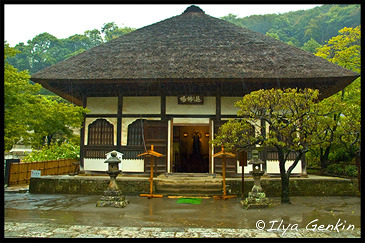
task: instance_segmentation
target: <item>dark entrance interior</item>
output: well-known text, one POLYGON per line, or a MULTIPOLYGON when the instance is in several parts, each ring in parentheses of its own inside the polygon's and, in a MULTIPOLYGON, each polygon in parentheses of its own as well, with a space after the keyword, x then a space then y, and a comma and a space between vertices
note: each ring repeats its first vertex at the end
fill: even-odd
POLYGON ((198 173, 209 173, 209 126, 173 126, 173 172, 198 173))

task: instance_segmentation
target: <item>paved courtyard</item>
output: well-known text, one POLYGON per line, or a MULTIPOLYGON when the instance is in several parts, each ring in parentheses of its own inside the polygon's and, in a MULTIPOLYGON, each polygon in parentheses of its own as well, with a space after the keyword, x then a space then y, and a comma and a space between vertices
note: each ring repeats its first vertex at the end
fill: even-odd
POLYGON ((252 209, 246 210, 241 207, 240 198, 225 200, 203 199, 201 204, 178 204, 176 198, 157 198, 151 199, 135 196, 126 196, 130 203, 124 208, 99 208, 95 206, 101 196, 55 195, 4 192, 5 210, 5 226, 4 237, 8 237, 89 238, 99 237, 108 238, 238 238, 342 238, 361 238, 361 232, 361 197, 292 197, 292 205, 280 205, 280 198, 270 198, 272 206, 266 209, 252 209))

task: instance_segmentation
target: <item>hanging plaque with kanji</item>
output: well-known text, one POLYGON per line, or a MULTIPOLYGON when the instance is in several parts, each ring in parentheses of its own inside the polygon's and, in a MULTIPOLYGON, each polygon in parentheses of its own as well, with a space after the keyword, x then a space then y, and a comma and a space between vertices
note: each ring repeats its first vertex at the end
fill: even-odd
POLYGON ((203 103, 203 97, 200 95, 181 95, 183 96, 178 96, 178 104, 191 104, 202 105, 203 103))

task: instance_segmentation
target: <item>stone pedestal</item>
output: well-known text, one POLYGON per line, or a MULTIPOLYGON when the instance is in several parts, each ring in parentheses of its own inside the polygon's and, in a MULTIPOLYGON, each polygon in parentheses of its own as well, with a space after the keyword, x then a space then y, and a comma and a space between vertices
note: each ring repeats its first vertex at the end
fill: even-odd
POLYGON ((129 203, 126 199, 125 201, 125 197, 120 190, 115 190, 117 191, 111 190, 105 190, 103 195, 101 198, 101 200, 96 203, 96 206, 99 207, 110 207, 123 208, 129 203))
POLYGON ((246 199, 241 201, 243 208, 248 209, 267 208, 269 205, 269 200, 264 192, 250 192, 249 191, 248 196, 246 199))

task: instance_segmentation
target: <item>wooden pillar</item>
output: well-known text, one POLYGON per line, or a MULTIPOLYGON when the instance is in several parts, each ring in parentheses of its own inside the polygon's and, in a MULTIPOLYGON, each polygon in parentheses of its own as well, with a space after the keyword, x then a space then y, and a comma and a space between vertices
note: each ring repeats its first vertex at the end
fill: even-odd
POLYGON ((161 120, 165 120, 166 118, 166 96, 162 95, 164 96, 161 96, 161 112, 160 110, 161 114, 161 120))
MULTIPOLYGON (((85 128, 86 118, 84 115, 84 117, 80 131, 80 169, 82 168, 83 170, 84 166, 85 150, 85 128)), ((83 108, 86 108, 87 106, 87 96, 85 95, 84 94, 82 99, 83 105, 82 103, 83 108)))
POLYGON ((118 100, 117 117, 117 151, 121 152, 121 146, 122 128, 122 112, 123 102, 123 98, 119 93, 118 100))
POLYGON ((221 119, 221 97, 222 96, 218 95, 216 97, 216 121, 220 121, 221 119))

